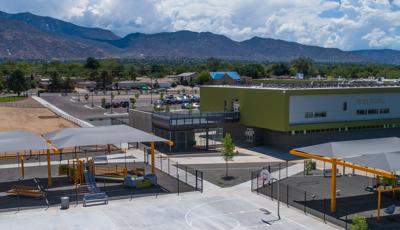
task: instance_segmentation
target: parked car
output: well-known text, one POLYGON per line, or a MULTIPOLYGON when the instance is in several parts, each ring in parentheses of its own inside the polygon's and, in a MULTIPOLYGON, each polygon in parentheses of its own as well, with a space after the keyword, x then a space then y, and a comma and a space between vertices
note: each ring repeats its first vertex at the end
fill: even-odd
POLYGON ((124 101, 120 102, 121 107, 126 108, 130 107, 129 106, 129 102, 127 101, 124 101))
POLYGON ((120 107, 120 103, 118 102, 113 102, 112 105, 113 108, 119 108, 120 107))
POLYGON ((200 102, 200 97, 195 95, 191 95, 190 97, 190 101, 193 102, 200 102))
POLYGON ((193 110, 194 109, 199 109, 200 108, 200 104, 196 102, 194 103, 192 103, 193 110))
POLYGON ((190 109, 190 103, 182 103, 181 108, 184 109, 190 109))
POLYGON ((106 109, 110 109, 111 107, 111 103, 107 102, 104 104, 104 108, 106 109))

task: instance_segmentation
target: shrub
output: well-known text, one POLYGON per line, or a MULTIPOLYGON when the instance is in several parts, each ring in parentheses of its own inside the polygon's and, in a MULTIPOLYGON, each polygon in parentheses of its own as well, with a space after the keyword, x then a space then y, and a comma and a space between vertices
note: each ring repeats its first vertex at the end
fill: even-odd
POLYGON ((103 98, 101 100, 101 107, 105 108, 106 100, 107 99, 103 98))
POLYGON ((354 215, 352 219, 352 224, 350 229, 353 230, 366 230, 368 229, 368 225, 365 217, 358 215, 354 215))
POLYGON ((58 173, 60 176, 63 175, 67 175, 68 173, 68 166, 66 165, 59 165, 58 168, 58 173))

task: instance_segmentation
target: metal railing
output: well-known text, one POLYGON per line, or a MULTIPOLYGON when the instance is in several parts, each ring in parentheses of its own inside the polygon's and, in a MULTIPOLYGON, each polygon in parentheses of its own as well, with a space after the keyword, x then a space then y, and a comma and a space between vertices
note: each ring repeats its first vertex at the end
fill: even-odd
POLYGON ((214 112, 206 113, 194 112, 190 113, 164 112, 152 113, 153 122, 154 124, 164 126, 169 126, 169 127, 173 126, 196 125, 200 125, 219 124, 231 121, 238 121, 240 118, 240 112, 214 112))
MULTIPOLYGON (((178 162, 172 160, 171 161, 169 157, 165 157, 160 155, 155 158, 155 167, 159 170, 177 179, 179 186, 179 181, 193 188, 197 191, 203 192, 203 172, 193 168, 189 167, 186 165, 179 164, 178 162)), ((140 144, 140 149, 143 149, 144 158, 144 162, 149 165, 151 165, 151 156, 149 147, 144 145, 140 144)), ((181 189, 178 185, 178 195, 181 189)))

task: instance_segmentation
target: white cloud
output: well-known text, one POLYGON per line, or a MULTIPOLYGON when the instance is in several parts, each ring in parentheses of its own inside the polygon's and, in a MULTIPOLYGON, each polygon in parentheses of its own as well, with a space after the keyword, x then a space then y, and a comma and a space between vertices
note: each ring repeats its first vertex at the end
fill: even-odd
POLYGON ((0 0, 0 9, 9 12, 29 11, 37 14, 50 16, 70 21, 81 25, 107 28, 122 36, 132 32, 154 33, 164 31, 190 30, 197 31, 208 31, 225 35, 235 40, 244 40, 255 36, 276 38, 313 45, 346 49, 385 48, 393 48, 400 49, 399 37, 400 33, 400 0, 267 0, 169 0, 29 0, 0 0))

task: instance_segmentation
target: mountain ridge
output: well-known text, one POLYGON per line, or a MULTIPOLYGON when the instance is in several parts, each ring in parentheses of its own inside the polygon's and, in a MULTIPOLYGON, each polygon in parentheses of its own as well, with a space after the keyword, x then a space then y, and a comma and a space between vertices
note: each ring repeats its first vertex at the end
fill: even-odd
POLYGON ((186 30, 171 32, 164 32, 152 34, 146 34, 137 32, 121 37, 106 29, 79 26, 72 23, 49 17, 38 16, 28 12, 11 14, 0 11, 0 58, 7 59, 78 59, 90 56, 101 58, 194 58, 201 59, 214 57, 224 59, 258 61, 289 61, 299 57, 308 57, 318 62, 343 63, 373 63, 400 64, 400 51, 388 49, 344 51, 337 48, 327 48, 302 44, 278 39, 255 37, 242 41, 235 41, 223 35, 206 32, 194 32, 186 30))

